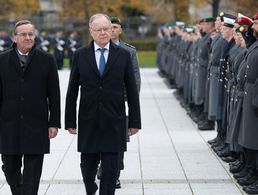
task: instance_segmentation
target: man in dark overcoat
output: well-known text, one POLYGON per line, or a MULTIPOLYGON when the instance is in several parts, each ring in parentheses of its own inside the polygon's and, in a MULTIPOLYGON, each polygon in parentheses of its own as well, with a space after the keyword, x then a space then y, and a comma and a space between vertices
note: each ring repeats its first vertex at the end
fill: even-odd
POLYGON ((95 178, 100 160, 102 164, 102 174, 100 184, 100 195, 114 195, 118 168, 118 153, 126 150, 126 118, 125 107, 124 86, 126 90, 129 110, 128 134, 132 135, 138 132, 141 127, 139 97, 133 69, 131 57, 129 52, 121 47, 117 46, 111 42, 111 22, 109 17, 103 14, 96 14, 91 17, 89 23, 90 32, 93 40, 89 45, 80 49, 75 52, 73 62, 66 99, 65 122, 65 128, 72 134, 77 134, 76 111, 76 105, 79 87, 80 87, 80 100, 78 120, 78 151, 81 152, 81 170, 87 194, 92 195, 96 193, 98 187, 95 182, 95 178))
POLYGON ((10 186, 13 195, 37 195, 42 169, 44 154, 50 152, 50 139, 55 137, 60 126, 60 94, 58 74, 55 61, 53 56, 41 50, 35 46, 35 31, 34 26, 30 21, 22 20, 16 23, 13 34, 14 43, 12 48, 0 54, 0 147, 0 151, 3 164, 2 169, 5 175, 7 182, 10 186), (23 164, 23 173, 21 173, 21 168, 23 164))

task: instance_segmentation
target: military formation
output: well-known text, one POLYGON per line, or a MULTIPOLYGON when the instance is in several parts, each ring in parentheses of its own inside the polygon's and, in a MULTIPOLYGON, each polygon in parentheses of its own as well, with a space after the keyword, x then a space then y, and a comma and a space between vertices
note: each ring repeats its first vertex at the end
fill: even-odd
MULTIPOLYGON (((66 37, 63 31, 58 31, 52 36, 48 35, 48 32, 44 31, 42 31, 36 36, 35 41, 36 46, 43 50, 43 51, 53 53, 54 56, 56 60, 58 69, 59 70, 63 69, 64 65, 64 58, 68 58, 69 67, 71 68, 72 60, 73 55, 76 50, 82 46, 82 40, 81 38, 76 31, 72 31, 69 35, 70 36, 66 37)), ((13 43, 12 38, 13 37, 9 36, 7 32, 3 30, 0 30, 0 52, 4 51, 11 47, 13 43)))
POLYGON ((221 159, 229 164, 229 171, 232 173, 238 184, 242 186, 244 191, 249 194, 258 194, 258 175, 257 171, 258 147, 258 58, 258 12, 251 17, 246 16, 240 13, 236 16, 231 14, 222 12, 216 18, 210 17, 201 19, 194 25, 187 25, 181 22, 174 24, 169 23, 159 28, 158 34, 157 55, 157 63, 161 76, 165 77, 169 88, 176 88, 175 95, 194 122, 196 122, 199 130, 211 130, 216 129, 218 135, 213 139, 208 141, 211 147, 214 151, 221 159))

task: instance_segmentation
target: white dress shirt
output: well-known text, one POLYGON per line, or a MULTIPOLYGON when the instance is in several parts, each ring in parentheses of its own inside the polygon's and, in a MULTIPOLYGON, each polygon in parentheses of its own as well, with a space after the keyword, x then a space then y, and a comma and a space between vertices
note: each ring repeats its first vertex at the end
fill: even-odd
MULTIPOLYGON (((99 64, 101 52, 99 49, 100 48, 102 47, 100 47, 94 42, 95 57, 98 69, 99 69, 99 64)), ((105 62, 107 62, 109 52, 109 48, 110 44, 109 42, 104 48, 106 48, 104 52, 105 62)))

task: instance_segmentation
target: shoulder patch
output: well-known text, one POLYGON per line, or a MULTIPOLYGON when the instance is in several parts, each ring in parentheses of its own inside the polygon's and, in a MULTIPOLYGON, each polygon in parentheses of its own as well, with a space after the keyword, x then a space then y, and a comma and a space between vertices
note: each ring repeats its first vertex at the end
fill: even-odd
POLYGON ((133 49, 135 49, 137 48, 127 43, 125 43, 125 45, 133 49))

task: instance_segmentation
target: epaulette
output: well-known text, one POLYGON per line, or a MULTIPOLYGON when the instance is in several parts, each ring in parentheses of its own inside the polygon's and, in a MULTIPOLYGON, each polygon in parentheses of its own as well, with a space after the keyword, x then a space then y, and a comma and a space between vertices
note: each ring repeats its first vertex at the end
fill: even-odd
POLYGON ((133 46, 127 43, 125 43, 125 45, 131 48, 136 50, 136 47, 133 46))

